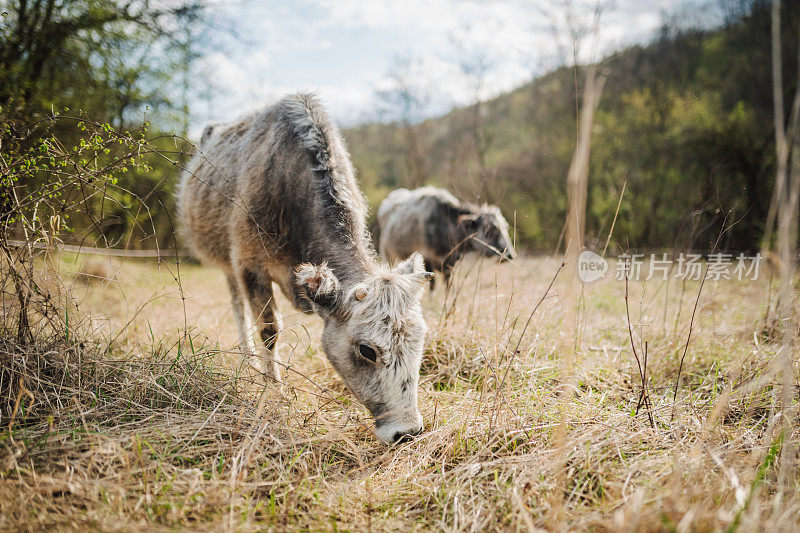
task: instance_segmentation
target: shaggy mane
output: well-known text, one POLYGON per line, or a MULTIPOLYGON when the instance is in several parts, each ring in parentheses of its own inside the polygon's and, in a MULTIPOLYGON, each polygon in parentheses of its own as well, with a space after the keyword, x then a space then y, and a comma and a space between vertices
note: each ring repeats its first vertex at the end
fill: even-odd
POLYGON ((296 137, 307 156, 318 185, 317 189, 320 195, 325 211, 342 226, 350 230, 352 237, 359 238, 365 234, 365 228, 360 228, 357 220, 362 219, 366 209, 363 197, 353 197, 353 188, 347 181, 353 173, 341 134, 317 98, 312 94, 297 94, 284 98, 274 107, 279 121, 286 125, 292 135, 296 137), (360 213, 361 217, 355 216, 354 210, 360 213))

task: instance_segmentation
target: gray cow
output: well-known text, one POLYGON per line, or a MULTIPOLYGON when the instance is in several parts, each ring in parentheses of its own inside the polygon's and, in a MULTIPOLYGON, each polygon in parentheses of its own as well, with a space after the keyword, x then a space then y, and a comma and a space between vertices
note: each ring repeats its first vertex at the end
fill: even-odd
MULTIPOLYGON (((508 224, 497 207, 485 205, 481 206, 460 202, 445 189, 428 186, 413 190, 399 189, 392 191, 382 203, 378 211, 379 245, 381 255, 387 262, 394 262, 416 250, 424 256, 426 270, 440 271, 448 285, 452 270, 465 253, 473 251, 505 261, 515 258, 516 254, 508 234, 508 224)), ((435 285, 432 278, 431 289, 435 285)))
POLYGON ((433 274, 424 270, 422 256, 414 254, 393 268, 378 263, 368 238, 365 222, 366 206, 340 133, 315 98, 307 94, 285 97, 275 106, 232 123, 207 127, 201 139, 202 154, 195 157, 182 178, 179 193, 179 209, 183 234, 197 257, 225 271, 243 349, 251 354, 250 360, 268 376, 279 380, 275 346, 281 323, 273 294, 273 282, 300 311, 317 313, 325 321, 321 347, 353 393, 373 414, 378 437, 388 444, 421 432, 423 422, 417 406, 417 386, 426 327, 420 303, 425 286, 433 274), (260 334, 261 346, 257 347, 250 332, 254 329, 260 334))

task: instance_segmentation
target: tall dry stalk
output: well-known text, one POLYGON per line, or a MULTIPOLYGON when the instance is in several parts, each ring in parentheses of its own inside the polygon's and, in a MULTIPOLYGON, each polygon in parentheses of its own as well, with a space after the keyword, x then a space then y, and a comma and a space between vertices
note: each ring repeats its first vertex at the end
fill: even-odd
MULTIPOLYGON (((605 81, 605 74, 598 74, 596 66, 592 65, 587 67, 582 106, 580 111, 577 143, 567 177, 568 210, 566 225, 565 261, 567 265, 567 275, 564 289, 565 325, 562 343, 561 371, 564 378, 559 405, 559 423, 556 429, 555 442, 559 475, 557 482, 558 487, 564 486, 565 480, 563 476, 566 457, 568 415, 566 409, 566 402, 575 389, 573 372, 576 365, 576 358, 579 347, 579 298, 580 292, 578 288, 576 259, 583 247, 591 135, 596 110, 599 103, 605 81)), ((550 504, 553 509, 553 525, 558 524, 563 504, 563 491, 554 491, 550 504)))
POLYGON ((606 78, 604 74, 598 74, 596 66, 592 65, 586 68, 586 77, 582 104, 579 117, 579 127, 577 143, 567 177, 568 212, 566 222, 566 234, 565 257, 567 264, 567 285, 565 289, 565 302, 568 308, 567 321, 572 339, 578 339, 578 315, 577 304, 578 300, 576 258, 583 248, 586 211, 591 135, 596 111, 606 78))
POLYGON ((565 256, 568 267, 567 286, 565 292, 565 300, 569 308, 568 321, 573 337, 577 339, 577 292, 575 284, 576 271, 576 258, 583 248, 585 225, 590 151, 591 147, 591 137, 595 114, 599 103, 606 78, 605 74, 598 74, 596 66, 592 65, 587 68, 582 105, 580 109, 578 139, 567 177, 568 212, 566 222, 566 235, 565 256))

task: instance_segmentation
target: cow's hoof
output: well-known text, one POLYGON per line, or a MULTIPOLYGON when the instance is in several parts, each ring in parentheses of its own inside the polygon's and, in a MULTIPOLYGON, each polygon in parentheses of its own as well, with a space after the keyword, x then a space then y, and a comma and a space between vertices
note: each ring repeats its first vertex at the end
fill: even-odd
POLYGON ((282 382, 281 377, 281 373, 280 368, 278 364, 274 362, 270 363, 265 363, 264 366, 268 368, 266 368, 262 375, 266 384, 279 384, 282 382))
POLYGON ((249 361, 251 367, 255 369, 261 376, 265 385, 281 383, 281 374, 279 365, 273 361, 267 361, 260 359, 249 361))

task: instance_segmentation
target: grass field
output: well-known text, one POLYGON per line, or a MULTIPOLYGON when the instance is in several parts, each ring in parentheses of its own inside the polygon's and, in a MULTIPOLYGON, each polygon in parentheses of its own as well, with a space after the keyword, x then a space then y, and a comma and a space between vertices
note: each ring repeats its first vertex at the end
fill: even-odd
POLYGON ((465 260, 448 295, 440 286, 423 301, 429 329, 420 381, 420 407, 427 431, 412 442, 388 448, 371 435, 368 412, 350 396, 319 348, 320 319, 298 313, 280 296, 284 325, 279 350, 286 366, 284 383, 264 387, 237 354, 235 330, 223 273, 196 265, 64 257, 58 267, 79 310, 72 319, 81 338, 51 338, 50 351, 24 360, 35 377, 15 387, 15 413, 0 429, 0 530, 78 529, 321 530, 590 530, 633 531, 796 530, 800 525, 800 498, 794 461, 779 461, 784 413, 777 412, 780 370, 786 348, 764 336, 765 315, 772 297, 766 271, 758 281, 706 280, 696 308, 699 281, 630 281, 627 313, 624 282, 608 278, 585 286, 559 258, 523 258, 507 264, 465 260), (641 361, 647 353, 647 401, 641 402, 642 381, 630 339, 641 361), (673 391, 691 327, 677 397, 673 391))

